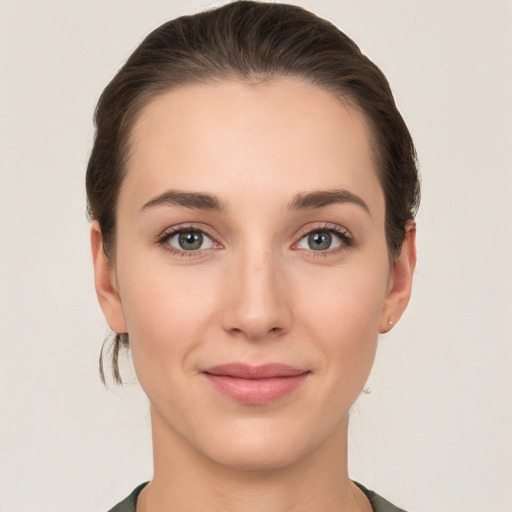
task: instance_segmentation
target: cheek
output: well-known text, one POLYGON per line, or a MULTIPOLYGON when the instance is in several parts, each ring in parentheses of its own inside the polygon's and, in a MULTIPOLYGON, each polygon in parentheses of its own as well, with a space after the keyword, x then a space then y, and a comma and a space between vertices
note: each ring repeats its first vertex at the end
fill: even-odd
POLYGON ((197 272, 192 272, 188 269, 153 262, 147 258, 138 262, 136 258, 118 263, 118 271, 122 285, 121 295, 126 322, 130 338, 130 345, 135 368, 140 381, 145 389, 149 383, 147 379, 151 379, 156 375, 173 375, 172 369, 182 370, 187 356, 201 341, 205 327, 215 313, 215 296, 210 291, 215 288, 213 275, 205 276, 197 266, 197 272))
POLYGON ((317 273, 301 278, 298 288, 301 297, 300 302, 305 306, 302 314, 319 320, 326 330, 333 331, 340 330, 378 332, 378 320, 384 302, 388 280, 388 268, 376 259, 368 264, 349 265, 335 269, 327 269, 322 273, 317 273))
POLYGON ((373 265, 349 266, 327 274, 323 277, 316 275, 314 280, 301 282, 298 302, 303 305, 298 316, 305 331, 309 331, 309 338, 315 341, 324 357, 324 364, 329 367, 336 367, 336 371, 330 372, 331 379, 341 379, 342 386, 350 386, 355 380, 364 384, 373 363, 378 338, 380 314, 384 303, 388 274, 386 265, 377 263, 373 265))

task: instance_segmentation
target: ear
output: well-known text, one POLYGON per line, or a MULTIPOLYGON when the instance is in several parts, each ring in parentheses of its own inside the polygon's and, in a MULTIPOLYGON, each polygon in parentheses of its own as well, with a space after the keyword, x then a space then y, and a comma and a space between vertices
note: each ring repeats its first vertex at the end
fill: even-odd
POLYGON ((393 263, 390 272, 387 294, 381 314, 379 328, 381 334, 390 331, 393 325, 397 323, 408 305, 411 293, 413 275, 416 263, 416 248, 415 244, 416 232, 416 224, 411 220, 406 225, 406 231, 405 238, 398 256, 393 263))
POLYGON ((95 288, 100 305, 107 322, 111 329, 117 333, 126 333, 127 329, 122 308, 121 298, 118 292, 114 265, 109 262, 104 252, 101 229, 98 222, 94 221, 91 228, 91 245, 94 269, 95 288))

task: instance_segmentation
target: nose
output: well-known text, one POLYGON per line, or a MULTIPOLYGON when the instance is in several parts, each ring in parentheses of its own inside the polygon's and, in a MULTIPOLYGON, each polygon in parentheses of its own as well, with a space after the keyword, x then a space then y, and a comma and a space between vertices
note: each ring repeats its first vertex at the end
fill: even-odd
POLYGON ((254 253, 239 257, 229 269, 229 276, 224 298, 224 308, 222 314, 223 328, 231 334, 244 337, 253 341, 276 337, 288 331, 290 327, 291 317, 289 290, 287 289, 285 275, 276 258, 270 250, 266 252, 254 253))

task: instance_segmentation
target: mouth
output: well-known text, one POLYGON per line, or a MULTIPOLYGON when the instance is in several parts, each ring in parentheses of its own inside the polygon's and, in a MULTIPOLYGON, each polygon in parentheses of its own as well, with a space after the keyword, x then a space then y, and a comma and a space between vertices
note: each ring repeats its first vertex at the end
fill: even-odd
POLYGON ((230 363, 209 368, 202 372, 208 379, 216 390, 222 394, 242 404, 253 405, 263 405, 277 400, 291 393, 300 387, 310 373, 309 371, 278 363, 273 363, 256 366, 239 363, 230 363))

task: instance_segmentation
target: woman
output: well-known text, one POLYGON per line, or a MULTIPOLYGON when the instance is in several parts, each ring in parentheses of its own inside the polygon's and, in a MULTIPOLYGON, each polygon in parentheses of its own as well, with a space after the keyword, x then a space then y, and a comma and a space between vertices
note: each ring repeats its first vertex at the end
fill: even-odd
POLYGON ((361 53, 355 43, 329 23, 296 6, 242 1, 162 25, 145 39, 101 95, 96 114, 97 135, 86 175, 96 289, 107 322, 114 332, 113 375, 120 382, 117 358, 120 348, 130 346, 137 376, 150 402, 154 455, 154 477, 111 511, 209 510, 278 511, 308 510, 383 511, 401 510, 349 478, 347 466, 348 411, 362 390, 374 360, 378 335, 391 329, 408 305, 415 262, 415 214, 420 194, 413 143, 382 72, 361 53))

